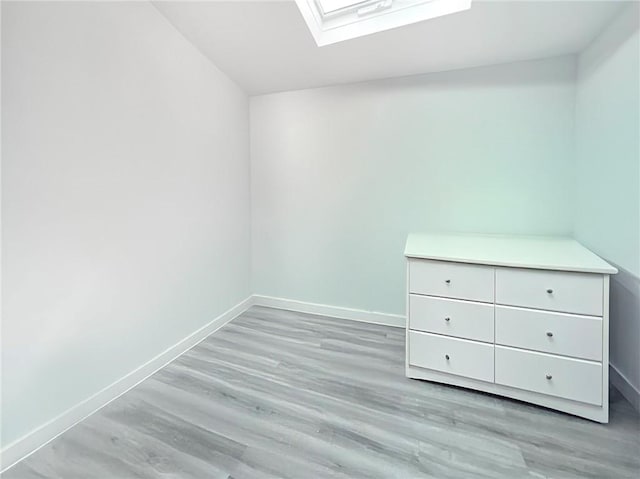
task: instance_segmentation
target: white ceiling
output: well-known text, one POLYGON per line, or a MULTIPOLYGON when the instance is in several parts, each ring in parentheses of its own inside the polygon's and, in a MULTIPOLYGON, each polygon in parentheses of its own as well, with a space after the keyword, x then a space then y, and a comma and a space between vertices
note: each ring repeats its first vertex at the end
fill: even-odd
POLYGON ((623 6, 621 2, 599 1, 474 1, 470 10, 404 27, 318 48, 293 1, 237 1, 182 2, 153 2, 159 11, 189 40, 230 77, 251 95, 273 92, 471 67, 555 56, 579 52, 595 37, 623 6))

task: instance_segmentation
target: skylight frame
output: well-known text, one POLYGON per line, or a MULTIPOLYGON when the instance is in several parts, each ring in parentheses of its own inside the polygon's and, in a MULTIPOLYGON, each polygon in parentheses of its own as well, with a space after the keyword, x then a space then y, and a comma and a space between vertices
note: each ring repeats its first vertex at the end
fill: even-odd
POLYGON ((325 16, 333 14, 342 10, 357 8, 358 6, 376 1, 377 0, 315 0, 316 5, 318 5, 320 13, 325 15, 325 16), (332 10, 325 9, 325 4, 336 3, 343 5, 341 6, 336 6, 332 10))
POLYGON ((470 9, 472 0, 354 0, 343 8, 333 10, 323 14, 320 0, 296 0, 297 5, 318 46, 323 46, 383 31, 470 9), (362 15, 357 14, 359 9, 380 5, 383 7, 362 15), (390 7, 384 7, 385 3, 391 3, 390 7))

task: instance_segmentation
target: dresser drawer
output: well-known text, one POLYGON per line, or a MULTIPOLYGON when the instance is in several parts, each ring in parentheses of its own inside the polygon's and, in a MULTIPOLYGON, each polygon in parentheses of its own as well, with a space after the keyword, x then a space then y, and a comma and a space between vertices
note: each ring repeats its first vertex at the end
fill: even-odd
POLYGON ((410 365, 489 382, 493 382, 494 376, 494 346, 483 343, 413 331, 409 331, 409 361, 410 365))
POLYGON ((493 343, 494 339, 494 307, 490 304, 464 301, 426 296, 410 295, 409 300, 409 325, 410 329, 493 343))
POLYGON ((485 302, 494 302, 494 268, 482 266, 427 260, 409 260, 409 292, 420 294, 485 302))
POLYGON ((564 398, 571 400, 597 405, 602 405, 602 365, 598 363, 576 359, 560 357, 538 352, 526 351, 500 346, 495 346, 495 382, 502 385, 564 398))
POLYGON ((587 315, 602 316, 603 312, 603 275, 596 274, 549 271, 525 269, 518 269, 496 268, 496 303, 500 304, 587 315))
POLYGON ((602 325, 602 319, 589 316, 581 316, 552 312, 500 306, 496 306, 495 317, 495 342, 498 344, 597 361, 602 361, 602 346, 603 342, 602 325))

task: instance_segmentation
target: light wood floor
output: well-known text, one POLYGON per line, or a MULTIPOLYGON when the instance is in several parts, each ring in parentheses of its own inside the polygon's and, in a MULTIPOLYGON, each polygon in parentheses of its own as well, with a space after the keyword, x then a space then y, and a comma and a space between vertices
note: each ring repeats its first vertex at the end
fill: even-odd
POLYGON ((183 478, 289 478, 310 479, 330 477, 371 478, 640 478, 640 418, 618 394, 612 393, 611 424, 603 425, 515 401, 404 377, 404 330, 395 328, 255 307, 150 378, 5 473, 3 479, 67 478, 183 478))

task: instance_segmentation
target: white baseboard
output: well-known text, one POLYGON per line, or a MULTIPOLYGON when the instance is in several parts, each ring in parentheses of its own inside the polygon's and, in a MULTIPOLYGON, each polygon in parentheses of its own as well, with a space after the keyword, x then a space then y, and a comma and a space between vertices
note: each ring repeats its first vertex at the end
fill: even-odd
POLYGON ((618 270, 618 274, 611 276, 610 297, 610 381, 634 407, 640 413, 640 362, 638 362, 638 341, 640 341, 640 277, 621 266, 610 261, 618 270))
POLYGON ((629 401, 636 411, 640 412, 640 390, 634 387, 628 379, 612 364, 610 364, 610 383, 629 401))
MULTIPOLYGON (((140 383, 254 305, 371 323, 396 327, 405 327, 405 316, 326 305, 261 295, 253 295, 238 304, 127 375, 33 431, 5 447, 0 453, 0 472, 5 471, 30 455, 69 429, 140 383)), ((640 412, 640 393, 616 367, 611 364, 610 373, 610 381, 636 409, 640 412)))
POLYGON ((0 472, 4 471, 33 453, 52 440, 140 383, 233 319, 244 312, 253 305, 253 297, 250 296, 196 331, 120 379, 31 432, 6 446, 0 453, 0 472))
POLYGON ((401 315, 390 314, 328 305, 275 297, 262 295, 253 295, 254 305, 270 307, 292 311, 326 316, 331 317, 358 321, 396 327, 405 327, 405 317, 401 315))
POLYGON ((193 347, 227 323, 254 305, 270 307, 293 311, 397 327, 405 327, 404 316, 306 302, 260 295, 253 295, 236 305, 196 331, 112 384, 36 429, 8 445, 0 451, 0 472, 5 471, 33 453, 75 425, 96 412, 149 377, 175 359, 193 347))

